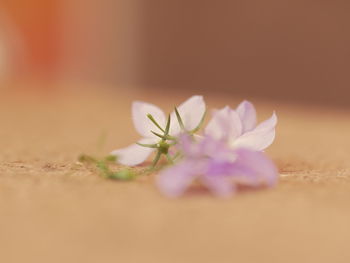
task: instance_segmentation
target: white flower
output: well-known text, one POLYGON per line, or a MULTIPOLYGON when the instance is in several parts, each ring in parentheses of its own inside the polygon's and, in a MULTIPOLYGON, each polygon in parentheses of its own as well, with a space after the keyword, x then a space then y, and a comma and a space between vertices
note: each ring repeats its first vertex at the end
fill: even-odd
POLYGON ((252 103, 244 101, 234 110, 227 106, 224 108, 215 112, 212 118, 205 129, 205 134, 213 137, 213 138, 225 141, 231 148, 245 148, 257 151, 262 151, 273 143, 275 136, 275 127, 277 123, 277 117, 275 113, 268 119, 258 125, 257 126, 256 110, 252 103))
MULTIPOLYGON (((135 101, 132 105, 132 117, 135 128, 142 138, 137 142, 141 144, 155 144, 159 142, 160 138, 153 134, 152 131, 156 131, 156 126, 146 115, 152 115, 155 121, 159 124, 161 128, 165 128, 167 119, 163 111, 158 107, 150 103, 135 101)), ((185 129, 190 131, 196 128, 199 124, 206 110, 205 103, 202 96, 193 96, 177 107, 177 109, 181 116, 185 129)), ((152 152, 155 151, 155 148, 143 147, 137 144, 133 144, 125 148, 115 150, 110 154, 118 156, 118 162, 124 165, 133 166, 137 165, 145 161, 152 152)), ((175 112, 171 113, 170 135, 176 137, 181 132, 181 128, 176 118, 175 112)))

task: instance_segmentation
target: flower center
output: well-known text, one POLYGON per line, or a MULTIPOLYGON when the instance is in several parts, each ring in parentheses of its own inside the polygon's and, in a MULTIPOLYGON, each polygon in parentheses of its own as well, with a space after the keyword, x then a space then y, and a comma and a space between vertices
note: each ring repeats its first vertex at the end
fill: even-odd
POLYGON ((158 143, 158 147, 159 151, 163 154, 167 154, 170 146, 167 142, 162 141, 158 143))

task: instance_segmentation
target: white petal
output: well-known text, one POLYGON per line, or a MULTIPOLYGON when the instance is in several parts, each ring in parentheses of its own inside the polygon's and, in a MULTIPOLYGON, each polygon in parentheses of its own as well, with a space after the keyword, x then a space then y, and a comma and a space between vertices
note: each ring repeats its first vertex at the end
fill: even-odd
POLYGON ((256 126, 257 121, 256 112, 254 105, 248 101, 243 101, 237 108, 236 110, 242 122, 243 128, 243 133, 253 130, 256 126))
POLYGON ((163 129, 165 128, 166 120, 165 116, 162 110, 158 107, 152 104, 147 103, 138 101, 134 101, 132 105, 132 116, 135 128, 142 136, 147 137, 154 137, 154 136, 151 132, 151 130, 158 132, 160 132, 160 130, 148 119, 147 114, 151 114, 157 122, 163 129))
POLYGON ((220 110, 215 112, 212 118, 205 129, 205 134, 219 140, 232 140, 236 138, 241 135, 242 129, 242 124, 237 112, 236 112, 227 106, 220 110))
MULTIPOLYGON (((199 124, 205 112, 206 108, 205 102, 204 101, 203 96, 201 96, 195 95, 197 96, 193 96, 187 100, 178 107, 177 108, 185 127, 185 129, 189 131, 195 129, 199 124)), ((171 115, 171 129, 170 133, 171 135, 175 135, 179 134, 181 130, 176 116, 174 112, 171 115)))
POLYGON ((268 119, 258 125, 255 129, 257 131, 271 130, 273 127, 274 129, 277 123, 277 117, 274 111, 272 115, 269 119, 268 119))
POLYGON ((241 136, 232 142, 231 145, 235 148, 245 148, 258 151, 262 151, 272 144, 275 138, 275 127, 277 123, 277 118, 274 112, 272 117, 259 125, 252 131, 246 133, 241 136))
MULTIPOLYGON (((148 157, 154 150, 153 148, 144 147, 136 144, 133 144, 129 146, 121 149, 119 149, 112 152, 111 153, 112 155, 116 155, 118 158, 117 162, 124 165, 133 166, 140 164, 145 161, 148 157)), ((138 142, 140 143, 147 144, 151 144, 156 143, 156 140, 152 139, 143 139, 138 142)))

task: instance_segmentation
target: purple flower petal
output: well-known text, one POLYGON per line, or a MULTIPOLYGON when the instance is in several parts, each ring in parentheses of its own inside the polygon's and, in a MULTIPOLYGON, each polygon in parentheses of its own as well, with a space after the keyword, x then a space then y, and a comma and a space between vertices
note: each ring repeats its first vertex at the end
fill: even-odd
POLYGON ((162 193, 170 197, 176 197, 182 195, 184 191, 188 188, 195 178, 195 175, 193 167, 193 163, 190 161, 183 161, 173 166, 166 169, 159 174, 157 178, 157 185, 162 193))
MULTIPOLYGON (((144 147, 136 144, 133 144, 129 146, 121 149, 115 150, 110 154, 115 155, 119 158, 118 159, 117 162, 124 165, 133 166, 140 164, 145 161, 148 157, 154 150, 153 148, 144 147)), ((140 143, 147 144, 151 144, 156 143, 156 139, 142 139, 138 142, 140 143)))
POLYGON ((198 178, 204 186, 205 186, 216 195, 224 197, 230 196, 235 192, 237 185, 244 185, 253 187, 262 186, 273 186, 277 181, 278 175, 277 170, 272 161, 267 158, 262 152, 253 151, 248 149, 239 149, 233 150, 228 148, 226 144, 221 141, 216 140, 209 136, 205 136, 198 143, 189 136, 185 134, 180 136, 179 141, 178 148, 183 154, 184 159, 180 162, 162 172, 159 176, 157 182, 158 186, 163 193, 169 196, 174 197, 181 195, 187 189, 194 179, 198 178))
POLYGON ((278 172, 276 167, 270 159, 266 157, 264 153, 260 152, 253 151, 246 149, 236 149, 237 156, 236 160, 231 167, 230 170, 231 175, 237 179, 239 183, 252 186, 258 186, 262 184, 266 185, 271 186, 277 183, 278 177, 278 172))
POLYGON ((134 125, 136 129, 139 133, 140 134, 145 137, 152 137, 156 136, 151 133, 151 130, 159 132, 158 128, 148 119, 147 114, 151 114, 161 127, 163 128, 165 127, 166 119, 164 114, 162 110, 156 106, 152 104, 138 101, 134 101, 132 105, 132 116, 134 125))
POLYGON ((257 121, 256 112, 255 108, 251 102, 247 101, 243 101, 237 108, 236 111, 238 114, 242 122, 243 130, 242 132, 244 133, 252 130, 256 127, 257 121))
POLYGON ((235 187, 227 176, 211 176, 207 174, 200 177, 201 182, 214 194, 221 197, 228 197, 232 196, 235 190, 235 187))
POLYGON ((235 157, 232 150, 227 147, 225 143, 214 139, 210 136, 206 136, 199 138, 194 138, 186 134, 181 134, 179 137, 177 147, 181 151, 182 151, 186 158, 196 158, 206 156, 211 158, 215 160, 228 161, 232 161, 235 157))
POLYGON ((177 148, 179 149, 188 157, 194 156, 198 156, 199 152, 199 143, 195 143, 193 138, 187 134, 185 133, 178 135, 178 139, 177 148))
MULTIPOLYGON (((207 174, 208 175, 212 177, 223 176, 228 176, 232 175, 232 168, 234 168, 234 162, 226 161, 211 160, 208 165, 207 174)), ((236 160, 237 158, 237 154, 235 154, 236 160)))

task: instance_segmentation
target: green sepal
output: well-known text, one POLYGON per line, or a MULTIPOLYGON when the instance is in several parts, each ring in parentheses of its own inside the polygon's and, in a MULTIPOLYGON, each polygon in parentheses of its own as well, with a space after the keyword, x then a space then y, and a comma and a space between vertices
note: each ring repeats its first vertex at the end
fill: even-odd
POLYGON ((137 142, 136 144, 143 147, 152 148, 158 148, 158 145, 156 144, 145 144, 139 143, 137 142))
POLYGON ((203 124, 204 123, 207 112, 207 111, 206 109, 198 125, 196 125, 198 126, 189 132, 192 134, 193 134, 199 131, 203 124))
POLYGON ((164 133, 164 135, 169 135, 171 121, 171 117, 169 114, 168 117, 166 127, 164 133))
POLYGON ((151 131, 153 134, 159 137, 164 140, 174 140, 177 138, 167 135, 162 135, 156 132, 152 131, 151 131))
POLYGON ((180 115, 177 108, 176 106, 175 109, 174 108, 176 116, 181 129, 184 131, 185 131, 185 129, 184 124, 180 115))
POLYGON ((159 128, 162 132, 166 132, 165 131, 157 122, 151 114, 147 114, 148 119, 149 119, 154 123, 152 124, 156 124, 154 125, 159 128))

